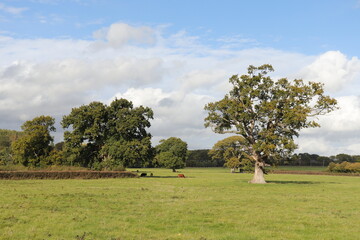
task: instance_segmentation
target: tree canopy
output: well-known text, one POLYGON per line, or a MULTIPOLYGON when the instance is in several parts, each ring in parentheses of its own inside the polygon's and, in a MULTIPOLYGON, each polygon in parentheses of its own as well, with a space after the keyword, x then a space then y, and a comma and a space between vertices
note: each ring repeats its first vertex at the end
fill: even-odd
POLYGON ((116 99, 108 106, 100 102, 93 102, 87 105, 72 109, 71 113, 63 118, 62 125, 65 128, 70 128, 73 130, 64 132, 64 147, 65 153, 71 164, 90 167, 101 166, 108 168, 116 166, 142 166, 153 159, 153 150, 151 146, 151 134, 145 130, 150 127, 150 121, 153 117, 153 113, 151 109, 147 107, 133 107, 132 102, 125 99, 116 99))
POLYGON ((233 173, 236 168, 241 168, 248 171, 251 167, 249 169, 249 157, 246 152, 244 148, 245 139, 241 136, 231 136, 217 142, 209 152, 209 155, 215 160, 219 160, 221 159, 225 161, 224 166, 231 168, 233 173))
POLYGON ((328 96, 324 95, 323 84, 313 82, 305 83, 302 79, 297 79, 290 81, 286 78, 282 78, 276 81, 272 80, 268 73, 274 71, 272 65, 266 64, 258 67, 248 66, 248 74, 240 76, 236 75, 232 76, 229 81, 233 86, 232 90, 221 100, 216 102, 208 103, 204 109, 208 111, 208 115, 205 119, 205 127, 211 127, 215 133, 232 133, 244 137, 244 143, 243 148, 246 153, 255 164, 255 173, 251 183, 265 183, 264 174, 263 176, 265 164, 273 159, 288 156, 297 147, 293 140, 294 136, 299 136, 299 131, 304 128, 320 127, 315 117, 333 111, 336 107, 336 100, 328 96))
POLYGON ((162 167, 172 169, 175 173, 176 169, 183 168, 185 167, 185 163, 187 156, 187 143, 183 141, 179 138, 173 137, 169 137, 171 138, 161 140, 159 144, 159 145, 156 146, 156 154, 155 158, 156 164, 162 167))
POLYGON ((56 130, 54 126, 55 122, 55 118, 48 116, 40 116, 35 118, 32 120, 26 121, 21 127, 23 131, 23 135, 12 144, 12 150, 14 155, 15 161, 22 164, 26 166, 30 166, 35 167, 43 164, 45 165, 48 163, 50 154, 53 148, 53 138, 49 133, 56 130))
POLYGON ((4 165, 11 164, 15 163, 12 161, 14 160, 11 151, 11 146, 13 142, 20 138, 23 134, 23 132, 13 130, 1 129, 0 130, 0 165, 4 165))

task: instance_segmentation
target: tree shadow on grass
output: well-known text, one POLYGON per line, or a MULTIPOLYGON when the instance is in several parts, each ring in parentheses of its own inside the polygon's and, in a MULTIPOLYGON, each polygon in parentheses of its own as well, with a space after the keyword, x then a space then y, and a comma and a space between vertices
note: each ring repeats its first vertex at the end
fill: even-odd
POLYGON ((267 183, 272 184, 319 184, 322 182, 310 181, 267 181, 267 183))
POLYGON ((143 178, 178 178, 178 176, 146 176, 144 177, 140 177, 143 178))
MULTIPOLYGON (((181 177, 175 176, 146 176, 144 177, 139 177, 142 178, 176 178, 183 179, 181 177)), ((186 176, 185 178, 193 178, 195 177, 190 177, 186 176)))

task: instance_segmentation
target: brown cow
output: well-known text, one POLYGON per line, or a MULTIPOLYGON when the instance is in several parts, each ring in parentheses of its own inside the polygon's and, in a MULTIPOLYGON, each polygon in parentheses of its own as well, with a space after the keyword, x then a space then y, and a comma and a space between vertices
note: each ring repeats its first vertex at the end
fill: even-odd
POLYGON ((178 174, 178 177, 181 178, 185 178, 185 175, 183 174, 178 174))

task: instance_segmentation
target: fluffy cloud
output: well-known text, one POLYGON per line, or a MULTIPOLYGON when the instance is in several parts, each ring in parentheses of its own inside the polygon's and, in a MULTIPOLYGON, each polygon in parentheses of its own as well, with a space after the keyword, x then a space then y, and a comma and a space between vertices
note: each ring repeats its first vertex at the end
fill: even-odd
MULTIPOLYGON (((174 136, 180 137, 189 143, 190 148, 211 148, 214 143, 225 136, 212 133, 210 129, 205 129, 203 125, 206 114, 203 109, 205 103, 221 99, 230 89, 228 79, 232 74, 244 74, 248 65, 259 65, 270 62, 276 70, 272 77, 302 77, 308 80, 324 82, 331 89, 343 88, 342 92, 337 92, 340 109, 326 116, 321 117, 320 121, 323 127, 319 129, 306 129, 298 141, 302 152, 325 153, 355 151, 360 135, 360 101, 357 94, 349 94, 359 82, 359 61, 357 57, 349 58, 339 52, 328 52, 318 56, 307 56, 302 54, 270 49, 255 48, 236 50, 225 48, 213 48, 200 43, 198 37, 188 36, 184 31, 166 37, 157 29, 146 26, 132 26, 121 22, 95 32, 97 38, 92 40, 70 39, 16 39, 5 37, 0 38, 0 128, 18 129, 23 122, 41 114, 52 115, 60 122, 62 116, 69 113, 72 108, 95 100, 109 103, 110 99, 123 97, 133 101, 135 105, 143 105, 151 107, 154 111, 155 118, 152 122, 151 132, 154 137, 154 143, 163 138, 174 136)), ((56 139, 61 140, 61 128, 56 139)))
POLYGON ((330 51, 321 55, 312 63, 303 69, 302 74, 304 79, 311 81, 320 82, 324 83, 326 89, 333 92, 338 91, 347 84, 359 77, 360 67, 360 60, 356 57, 352 57, 351 59, 347 59, 345 55, 338 51, 330 51))
POLYGON ((302 136, 296 141, 297 143, 299 148, 295 151, 301 153, 305 152, 309 153, 313 153, 321 155, 325 155, 329 154, 329 155, 333 154, 337 154, 336 149, 333 149, 333 148, 327 140, 320 136, 314 137, 310 137, 302 136))
POLYGON ((360 96, 344 96, 337 98, 339 109, 331 113, 317 118, 322 128, 306 129, 302 130, 299 139, 297 140, 299 145, 299 151, 305 152, 309 152, 328 155, 343 152, 354 154, 359 154, 359 149, 354 148, 360 141, 360 96))
POLYGON ((338 104, 339 109, 334 112, 326 116, 321 117, 321 121, 320 122, 323 128, 323 130, 336 135, 342 134, 349 133, 353 135, 353 137, 360 136, 360 96, 344 96, 337 98, 338 104))
POLYGON ((115 23, 108 28, 104 28, 97 31, 92 35, 97 39, 106 40, 109 45, 113 47, 120 47, 124 46, 128 44, 155 44, 155 32, 152 28, 145 26, 134 27, 124 23, 115 23))

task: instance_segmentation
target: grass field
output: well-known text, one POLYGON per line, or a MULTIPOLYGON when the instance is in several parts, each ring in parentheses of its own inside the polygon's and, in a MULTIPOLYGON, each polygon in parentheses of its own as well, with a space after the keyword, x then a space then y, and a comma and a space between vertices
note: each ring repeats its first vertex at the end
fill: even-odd
POLYGON ((155 177, 131 179, 67 180, 0 180, 0 239, 124 239, 214 239, 359 239, 360 200, 360 178, 343 176, 285 175, 270 174, 266 177, 270 184, 263 185, 253 185, 246 182, 251 179, 251 174, 230 174, 228 169, 214 168, 189 168, 180 171, 188 178, 177 178, 176 174, 166 169, 151 169, 155 177))
POLYGON ((287 171, 307 171, 322 172, 326 171, 327 167, 317 166, 273 166, 268 168, 272 170, 287 171))

